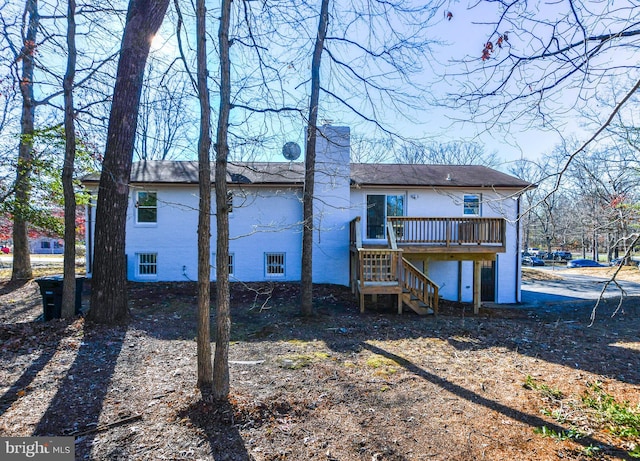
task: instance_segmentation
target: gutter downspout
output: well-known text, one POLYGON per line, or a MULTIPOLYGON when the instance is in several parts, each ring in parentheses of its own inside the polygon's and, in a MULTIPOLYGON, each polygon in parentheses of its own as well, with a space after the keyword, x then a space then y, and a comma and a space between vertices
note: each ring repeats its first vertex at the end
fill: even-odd
POLYGON ((521 251, 520 245, 521 235, 521 195, 518 195, 517 201, 516 216, 516 255, 515 253, 516 262, 517 274, 515 286, 516 303, 521 303, 521 279, 522 279, 520 251, 521 251))

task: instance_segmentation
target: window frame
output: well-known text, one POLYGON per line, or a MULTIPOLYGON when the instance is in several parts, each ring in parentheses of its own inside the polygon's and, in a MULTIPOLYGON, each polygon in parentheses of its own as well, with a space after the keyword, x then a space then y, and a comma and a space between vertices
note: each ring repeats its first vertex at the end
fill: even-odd
MULTIPOLYGON (((366 219, 365 238, 368 240, 382 240, 386 239, 386 224, 388 216, 406 216, 406 193, 367 193, 365 201, 366 213, 366 219), (371 208, 369 204, 369 197, 376 197, 374 196, 380 197, 380 196, 384 197, 382 205, 383 217, 382 224, 382 237, 370 236, 371 225, 370 224, 370 212, 371 208), (390 197, 395 197, 396 201, 395 205, 397 210, 397 204, 401 202, 401 210, 402 214, 397 214, 389 215, 389 210, 391 205, 389 201, 390 197), (401 201, 396 199, 401 198, 401 201)), ((397 232, 402 229, 396 229, 397 232)))
POLYGON ((141 226, 145 226, 150 227, 157 226, 158 222, 158 195, 157 191, 143 190, 139 190, 135 192, 135 221, 136 225, 141 226), (155 210, 155 221, 140 221, 140 212, 144 210, 155 210), (155 203, 153 206, 147 205, 140 205, 141 200, 140 197, 141 194, 146 194, 155 196, 155 203))
MULTIPOLYGON (((228 269, 229 271, 228 275, 230 276, 234 276, 235 266, 235 257, 234 253, 230 252, 228 255, 229 256, 229 260, 228 269)), ((212 259, 211 259, 214 272, 216 271, 217 263, 216 253, 212 253, 212 259)))
POLYGON ((264 252, 264 269, 265 277, 270 278, 280 278, 286 276, 286 252, 264 252), (270 263, 269 260, 270 257, 275 257, 283 259, 281 262, 274 262, 270 263), (270 268, 276 268, 281 267, 281 272, 270 272, 270 268))
POLYGON ((140 278, 157 278, 158 274, 158 252, 135 252, 136 260, 136 276, 140 278), (147 256, 154 256, 154 261, 142 261, 142 257, 147 256), (154 269, 153 272, 148 272, 140 270, 143 266, 154 269))
POLYGON ((482 215, 482 194, 478 193, 464 193, 463 196, 463 216, 476 216, 478 217, 482 215))

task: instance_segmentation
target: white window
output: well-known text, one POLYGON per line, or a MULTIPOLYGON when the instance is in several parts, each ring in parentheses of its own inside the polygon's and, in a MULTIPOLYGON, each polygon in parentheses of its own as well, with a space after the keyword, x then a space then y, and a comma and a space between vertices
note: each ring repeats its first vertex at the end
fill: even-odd
POLYGON ((481 205, 481 196, 478 194, 465 194, 463 201, 463 214, 466 215, 476 216, 480 216, 481 212, 480 203, 481 205))
POLYGON ((157 253, 137 253, 137 270, 139 276, 157 276, 157 253))
POLYGON ((265 253, 265 270, 266 276, 271 277, 280 277, 285 275, 285 253, 265 253))
MULTIPOLYGON (((405 208, 405 197, 403 194, 399 195, 367 195, 367 239, 384 239, 386 235, 386 225, 387 217, 392 216, 403 216, 405 208)), ((400 230, 396 228, 396 233, 400 230)))
MULTIPOLYGON (((234 260, 234 254, 230 252, 228 262, 229 260, 228 268, 229 274, 230 276, 234 275, 234 265, 235 267, 234 260)), ((212 260, 213 266, 215 271, 217 261, 216 257, 216 253, 212 253, 212 260)))
POLYGON ((140 224, 150 224, 157 223, 157 192, 139 191, 136 194, 136 222, 140 224))
POLYGON ((232 191, 228 191, 227 194, 227 203, 228 213, 232 213, 233 211, 233 193, 232 191))

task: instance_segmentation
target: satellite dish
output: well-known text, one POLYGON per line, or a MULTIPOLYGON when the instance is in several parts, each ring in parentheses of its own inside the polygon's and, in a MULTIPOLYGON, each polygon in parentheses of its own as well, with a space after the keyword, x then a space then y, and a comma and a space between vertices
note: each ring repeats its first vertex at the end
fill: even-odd
POLYGON ((294 161, 294 160, 298 159, 301 153, 301 148, 297 143, 293 142, 287 142, 282 149, 282 153, 285 158, 290 161, 294 161))

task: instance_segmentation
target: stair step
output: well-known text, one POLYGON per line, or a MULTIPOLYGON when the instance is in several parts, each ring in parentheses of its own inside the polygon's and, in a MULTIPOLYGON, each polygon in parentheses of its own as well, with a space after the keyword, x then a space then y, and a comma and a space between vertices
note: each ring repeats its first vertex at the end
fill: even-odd
POLYGON ((413 310, 420 315, 426 315, 435 313, 433 308, 422 302, 416 299, 411 299, 414 298, 407 293, 402 295, 402 301, 409 307, 413 310))

